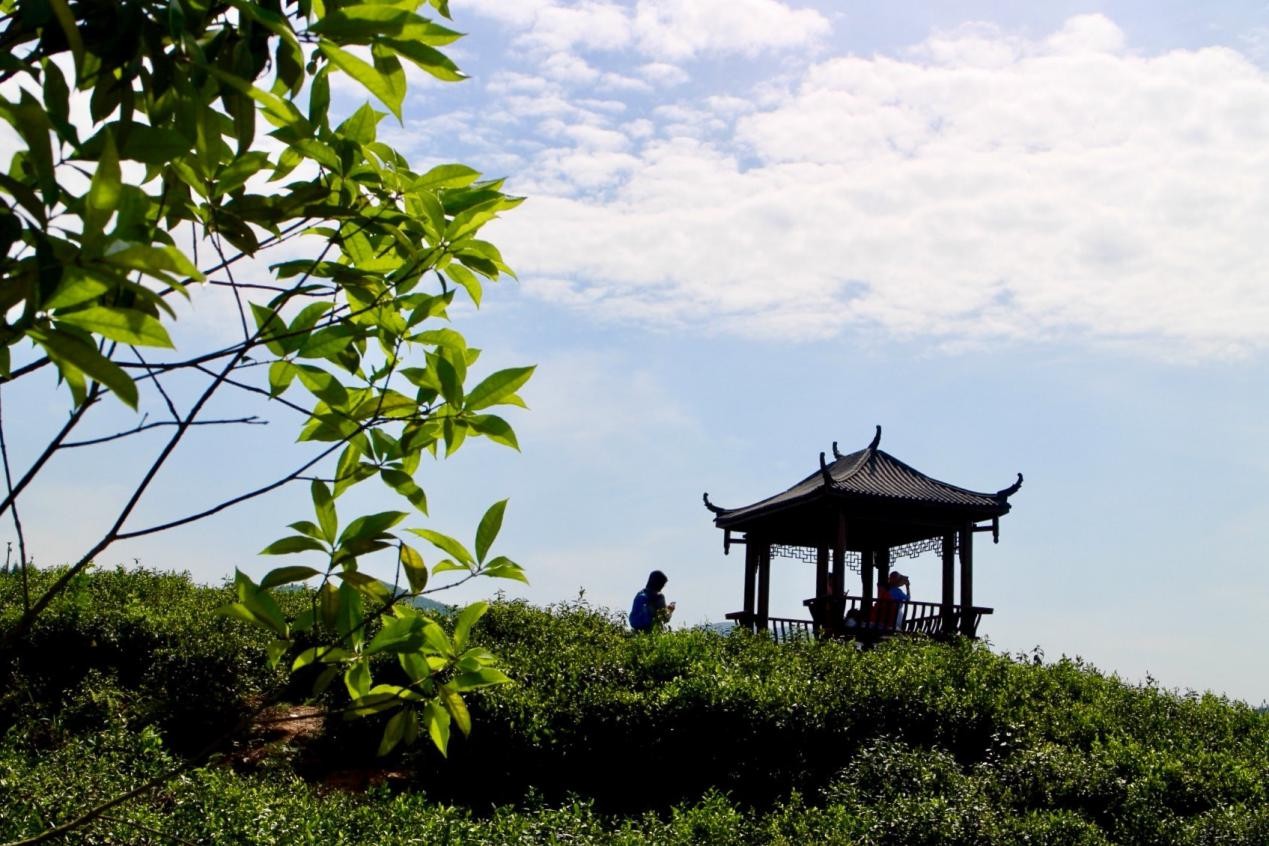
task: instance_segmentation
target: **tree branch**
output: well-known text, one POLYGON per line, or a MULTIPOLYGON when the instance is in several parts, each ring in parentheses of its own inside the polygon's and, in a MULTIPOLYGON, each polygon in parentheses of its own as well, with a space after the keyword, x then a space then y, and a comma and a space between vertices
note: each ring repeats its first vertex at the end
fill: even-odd
MULTIPOLYGON (((28 561, 23 530, 16 503, 13 501, 11 508, 13 521, 18 540, 19 548, 21 575, 21 582, 24 611, 29 611, 30 606, 29 582, 27 565, 28 561)), ((3 460, 3 467, 9 500, 13 499, 13 487, 2 415, 2 406, 0 406, 0 456, 3 460)))
MULTIPOLYGON (((96 445, 124 438, 145 431, 156 428, 179 425, 179 421, 166 420, 147 423, 143 423, 134 428, 98 438, 63 443, 60 448, 67 449, 96 445)), ((240 418, 193 421, 188 425, 195 426, 228 425, 235 424, 258 425, 268 425, 268 421, 253 415, 248 417, 240 418)))
POLYGON ((15 486, 10 489, 6 497, 0 503, 0 516, 4 513, 39 472, 47 461, 59 448, 65 438, 83 418, 89 408, 96 403, 100 395, 101 387, 99 383, 94 382, 84 402, 74 410, 62 428, 15 486))

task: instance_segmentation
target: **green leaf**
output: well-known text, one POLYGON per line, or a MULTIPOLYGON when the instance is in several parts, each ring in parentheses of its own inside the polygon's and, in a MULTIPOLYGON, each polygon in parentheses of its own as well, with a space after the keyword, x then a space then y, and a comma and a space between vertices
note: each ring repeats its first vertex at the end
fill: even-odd
POLYGON ((427 529, 408 529, 411 533, 416 534, 469 567, 475 563, 470 552, 456 539, 435 531, 427 529))
POLYGON ((259 618, 242 602, 235 602, 218 607, 214 612, 214 616, 234 617, 254 625, 266 626, 266 624, 259 618))
POLYGON ((288 637, 287 625, 276 602, 269 593, 253 583, 246 574, 236 569, 235 580, 240 602, 261 622, 283 638, 288 637))
POLYGON ((116 266, 140 271, 170 281, 164 274, 171 273, 181 277, 200 281, 206 278, 182 251, 172 245, 153 245, 134 243, 129 243, 109 250, 102 257, 102 261, 116 266))
POLYGON ((432 573, 434 575, 449 571, 470 571, 470 566, 465 565, 458 563, 451 559, 443 559, 432 567, 432 573))
POLYGON ((433 76, 444 81, 460 81, 467 78, 451 60, 438 50, 416 41, 408 41, 392 38, 380 38, 379 43, 412 62, 421 69, 433 76))
POLYGON ((263 106, 263 112, 266 118, 276 126, 288 128, 302 137, 311 136, 312 128, 293 103, 288 100, 255 87, 245 80, 210 64, 203 64, 202 68, 241 93, 251 97, 263 106))
POLYGON ((280 357, 286 355, 286 351, 282 343, 276 339, 277 335, 285 333, 286 323, 274 310, 254 303, 249 303, 254 318, 256 322, 260 340, 265 342, 269 351, 280 357))
POLYGON ((313 480, 310 487, 311 497, 322 534, 327 542, 333 543, 336 539, 338 527, 338 520, 333 496, 325 483, 320 480, 313 480))
POLYGON ((377 754, 381 757, 386 755, 400 743, 405 734, 407 724, 414 711, 410 708, 403 708, 391 717, 385 727, 383 735, 378 748, 377 754))
POLYGON ((299 355, 308 358, 326 358, 337 355, 347 349, 363 331, 350 324, 341 324, 322 328, 302 339, 302 344, 299 348, 299 355))
POLYGON ((352 521, 340 536, 338 542, 341 546, 345 544, 364 539, 380 537, 390 528, 398 523, 407 516, 407 512, 395 511, 387 511, 359 517, 352 521))
MULTIPOLYGON (((364 103, 348 118, 340 124, 336 131, 338 135, 362 144, 370 144, 375 140, 377 127, 384 114, 370 107, 369 103, 364 103)), ((330 19, 329 16, 320 23, 324 23, 330 19)))
POLYGON ((414 179, 410 187, 416 189, 424 188, 429 189, 465 187, 480 177, 479 172, 463 164, 451 163, 436 166, 414 179))
POLYGON ((485 687, 507 684, 512 681, 509 677, 499 670, 490 667, 486 667, 478 670, 462 673, 455 676, 451 683, 454 689, 459 692, 464 692, 485 687))
POLYGON ((444 46, 460 38, 461 34, 429 21, 410 11, 391 4, 366 3, 349 5, 330 12, 310 27, 309 31, 334 37, 342 41, 365 43, 378 35, 392 35, 437 46, 444 46))
POLYGON ((395 103, 394 114, 401 120, 401 106, 407 92, 407 86, 405 73, 401 63, 390 49, 376 42, 371 45, 372 60, 374 68, 386 83, 390 98, 389 105, 395 103))
POLYGON ((312 394, 326 403, 333 409, 341 409, 347 406, 348 402, 347 390, 333 375, 314 365, 301 364, 297 366, 298 370, 297 375, 300 381, 312 394))
POLYGON ((381 629, 366 647, 365 654, 370 655, 385 651, 392 652, 416 652, 424 644, 423 622, 418 616, 394 617, 387 618, 381 629))
POLYGON ((298 521, 287 525, 289 527, 307 536, 321 540, 323 538, 322 534, 318 526, 310 521, 298 521))
POLYGON ((312 697, 318 697, 325 693, 338 674, 339 669, 338 666, 329 666, 322 671, 314 681, 312 689, 312 697))
POLYGON ((466 736, 470 734, 471 728, 471 720, 469 712, 464 702, 459 694, 447 685, 440 685, 439 690, 440 698, 446 709, 461 732, 466 736))
POLYGON ((386 484, 409 501, 418 510, 425 515, 427 514, 427 500, 426 495, 422 488, 418 486, 410 475, 402 471, 384 467, 380 472, 381 477, 386 484))
POLYGON ((43 304, 43 308, 49 311, 76 305, 98 298, 102 295, 121 286, 122 279, 108 271, 104 272, 94 269, 68 265, 63 268, 61 280, 51 296, 43 304))
POLYGON ((450 734, 450 727, 451 717, 447 710, 435 702, 428 702, 421 711, 419 716, 423 723, 427 726, 428 732, 434 744, 443 756, 447 756, 447 750, 450 734))
POLYGON ((376 469, 373 465, 369 465, 369 474, 365 473, 361 470, 368 465, 359 465, 360 460, 365 451, 359 445, 355 436, 343 451, 337 464, 334 482, 334 496, 338 497, 344 490, 374 473, 376 469))
POLYGON ((452 263, 445 266, 442 271, 444 275, 465 289, 478 309, 481 304, 483 287, 480 281, 471 271, 459 264, 452 263))
POLYGON ((435 367, 440 384, 442 395, 447 402, 456 407, 461 407, 463 399, 463 391, 461 377, 451 361, 438 355, 435 359, 435 367))
POLYGON ((423 558, 418 550, 404 543, 400 543, 399 560, 405 572, 412 593, 419 593, 426 587, 429 574, 423 558))
POLYGON ((529 585, 529 581, 522 567, 509 559, 500 556, 493 559, 484 567, 482 574, 492 578, 504 578, 518 581, 529 585))
POLYGON ((515 449, 519 450, 518 442, 512 428, 504 419, 494 415, 474 415, 467 418, 467 423, 472 430, 483 435, 489 439, 515 449))
POLYGON ((346 641, 353 650, 359 649, 364 641, 364 616, 362 598, 356 587, 345 578, 338 590, 339 599, 336 629, 342 640, 346 641))
POLYGON ((108 220, 118 207, 121 193, 122 182, 116 146, 111 133, 106 130, 102 152, 93 175, 89 189, 85 197, 84 226, 85 240, 94 239, 101 235, 108 220))
POLYGON ((514 395, 529 379, 537 368, 530 366, 529 367, 511 368, 497 371, 480 382, 466 397, 465 408, 471 412, 502 403, 507 397, 514 395))
POLYGON ((290 361, 282 359, 271 363, 268 372, 268 378, 271 396, 275 397, 279 396, 286 391, 298 373, 298 367, 290 361))
POLYGON ((391 599, 390 593, 387 587, 377 579, 367 574, 352 570, 336 574, 344 582, 344 586, 350 586, 378 603, 385 604, 391 599))
POLYGON ((356 661, 345 673, 344 677, 346 688, 351 698, 355 700, 367 696, 369 692, 372 680, 368 661, 356 661))
POLYGON ((307 551, 326 551, 326 545, 319 540, 301 535, 294 535, 275 541, 260 552, 261 555, 278 555, 289 554, 307 551))
POLYGON ((390 74, 380 70, 325 38, 320 38, 319 48, 332 64, 360 83, 372 94, 387 106, 394 116, 401 120, 401 107, 404 91, 395 83, 390 74))
POLYGON ((287 652, 293 643, 287 639, 276 639, 268 642, 265 647, 267 665, 271 668, 276 667, 285 653, 287 652))
MULTIPOLYGON (((122 152, 125 158, 149 165, 160 166, 188 153, 192 146, 190 139, 174 130, 166 128, 158 128, 134 123, 129 130, 122 152)), ((244 103, 250 103, 244 99, 244 103)))
POLYGON ((69 381, 80 372, 104 385, 122 401, 135 410, 138 403, 138 392, 134 381, 119 367, 100 353, 96 347, 71 334, 58 330, 47 331, 34 326, 26 332, 29 338, 40 345, 59 368, 69 381), (68 366, 75 372, 67 372, 68 366))
POLYGON ((503 520, 503 516, 508 500, 504 499, 493 504, 482 517, 477 530, 475 548, 477 562, 483 562, 488 551, 499 533, 503 520))
POLYGON ((467 606, 461 610, 456 619, 452 640, 455 651, 461 651, 466 649, 468 639, 472 626, 488 611, 489 603, 482 601, 477 601, 467 606))
POLYGON ((319 575, 320 571, 308 566, 288 566, 275 569, 266 574, 260 585, 261 589, 268 589, 283 585, 301 581, 319 575))
POLYGON ((342 597, 338 588, 328 582, 319 590, 319 607, 320 617, 324 626, 329 629, 335 629, 338 624, 342 603, 342 597))
POLYGON ((58 311, 54 317, 58 323, 72 325, 121 343, 143 346, 173 348, 173 344, 167 331, 157 319, 148 314, 136 310, 102 306, 91 306, 67 312, 58 311))

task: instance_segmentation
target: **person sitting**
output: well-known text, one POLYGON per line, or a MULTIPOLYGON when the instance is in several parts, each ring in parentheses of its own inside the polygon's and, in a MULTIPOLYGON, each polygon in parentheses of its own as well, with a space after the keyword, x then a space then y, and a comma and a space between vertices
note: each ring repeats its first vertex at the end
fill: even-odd
POLYGON ((654 570, 649 576, 645 587, 635 595, 629 618, 630 627, 637 632, 649 632, 660 629, 668 623, 676 607, 674 602, 667 603, 662 591, 669 579, 662 571, 654 570))
POLYGON ((891 571, 887 583, 887 594, 894 606, 893 624, 895 628, 902 628, 906 613, 906 605, 910 600, 910 579, 898 571, 891 571))
POLYGON ((888 584, 886 580, 879 578, 877 583, 876 598, 873 603, 868 619, 871 628, 891 629, 895 626, 896 613, 898 609, 888 589, 888 584))

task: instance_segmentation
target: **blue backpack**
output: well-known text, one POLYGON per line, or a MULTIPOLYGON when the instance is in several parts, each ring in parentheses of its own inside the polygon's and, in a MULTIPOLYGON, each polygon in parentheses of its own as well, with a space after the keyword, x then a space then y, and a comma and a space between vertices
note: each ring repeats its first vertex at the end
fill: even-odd
POLYGON ((632 629, 638 631, 649 631, 652 626, 652 614, 646 590, 640 590, 635 596, 629 616, 629 623, 632 629))

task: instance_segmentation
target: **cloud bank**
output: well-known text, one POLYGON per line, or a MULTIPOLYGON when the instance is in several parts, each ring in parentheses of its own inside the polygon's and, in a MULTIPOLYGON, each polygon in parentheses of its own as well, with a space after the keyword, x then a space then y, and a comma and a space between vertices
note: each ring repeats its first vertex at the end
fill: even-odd
MULTIPOLYGON (((1139 55, 1109 18, 1082 15, 1042 38, 1024 38, 987 24, 938 33, 899 56, 821 55, 777 79, 743 91, 700 90, 676 99, 613 93, 597 108, 598 72, 586 78, 528 74, 540 88, 501 100, 509 126, 532 126, 538 136, 514 181, 533 198, 523 212, 499 223, 494 233, 523 277, 528 292, 604 319, 800 340, 865 329, 939 345, 1075 339, 1127 344, 1178 357, 1231 356, 1262 349, 1269 342, 1269 289, 1262 281, 1264 244, 1269 243, 1269 75, 1231 48, 1139 55)), ((712 0, 568 5, 546 1, 504 14, 517 15, 518 38, 542 52, 533 61, 562 68, 559 50, 613 51, 635 76, 655 58, 661 78, 682 84, 667 68, 692 69, 683 59, 756 50, 764 32, 710 27, 712 0), (652 49, 645 32, 679 33, 652 49)), ((765 50, 808 47, 824 36, 823 18, 769 0, 755 0, 748 26, 765 27, 765 50)))

